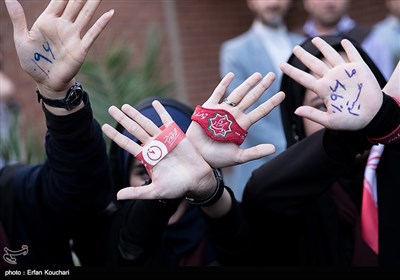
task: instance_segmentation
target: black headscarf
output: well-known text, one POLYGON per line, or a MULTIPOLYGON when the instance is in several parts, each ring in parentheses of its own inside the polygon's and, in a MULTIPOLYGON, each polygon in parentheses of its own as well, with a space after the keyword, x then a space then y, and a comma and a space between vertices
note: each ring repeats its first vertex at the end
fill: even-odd
MULTIPOLYGON (((286 96, 285 100, 280 104, 281 111, 281 115, 288 147, 305 138, 306 137, 303 122, 303 118, 294 114, 294 112, 298 107, 303 105, 306 88, 301 85, 285 74, 282 77, 281 86, 281 90, 285 92, 286 96)), ((374 74, 382 89, 386 83, 386 80, 376 65, 360 46, 360 45, 353 40, 346 38, 350 40, 366 63, 374 74)), ((344 51, 344 50, 340 42, 346 37, 336 36, 319 36, 337 51, 344 51)), ((311 54, 318 58, 323 58, 322 53, 312 44, 311 39, 313 38, 309 38, 300 45, 303 48, 311 54)), ((287 61, 287 63, 301 70, 309 72, 309 70, 293 53, 287 61)))

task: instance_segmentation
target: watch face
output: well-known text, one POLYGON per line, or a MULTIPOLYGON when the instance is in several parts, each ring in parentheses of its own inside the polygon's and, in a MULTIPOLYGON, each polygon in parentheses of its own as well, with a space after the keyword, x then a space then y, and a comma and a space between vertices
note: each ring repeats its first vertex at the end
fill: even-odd
POLYGON ((68 95, 65 99, 66 107, 67 105, 68 109, 72 109, 79 105, 81 103, 83 95, 83 91, 80 85, 75 85, 70 91, 68 95))
POLYGON ((62 108, 64 108, 68 110, 71 110, 75 108, 82 102, 84 94, 85 94, 81 85, 77 82, 68 90, 66 97, 62 100, 55 100, 47 98, 41 95, 38 89, 36 91, 38 98, 38 103, 41 100, 46 104, 50 106, 62 108))

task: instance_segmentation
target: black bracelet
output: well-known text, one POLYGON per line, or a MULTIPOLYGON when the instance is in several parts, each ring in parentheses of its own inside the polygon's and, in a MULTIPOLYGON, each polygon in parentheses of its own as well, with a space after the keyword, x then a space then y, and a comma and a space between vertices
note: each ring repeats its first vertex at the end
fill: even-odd
POLYGON ((225 188, 225 187, 222 175, 218 169, 213 168, 213 172, 215 177, 217 181, 217 186, 214 192, 208 197, 204 199, 199 200, 195 200, 194 198, 186 196, 185 198, 190 204, 195 205, 200 207, 204 207, 209 206, 213 204, 218 201, 221 197, 225 188))
POLYGON ((387 145, 396 142, 400 141, 400 102, 393 97, 386 95, 383 91, 383 102, 381 108, 375 116, 370 122, 363 130, 367 135, 368 140, 375 145, 380 143, 387 145))

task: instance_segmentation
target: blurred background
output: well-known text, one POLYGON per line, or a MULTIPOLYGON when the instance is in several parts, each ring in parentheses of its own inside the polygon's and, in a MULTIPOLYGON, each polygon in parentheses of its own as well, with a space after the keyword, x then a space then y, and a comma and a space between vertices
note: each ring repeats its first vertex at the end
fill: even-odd
MULTIPOLYGON (((103 0, 94 18, 111 9, 115 10, 114 18, 96 41, 77 79, 89 93, 95 114, 101 124, 113 121, 108 119, 107 108, 113 104, 119 106, 125 103, 135 104, 138 100, 150 95, 164 95, 176 98, 192 106, 202 104, 210 95, 219 81, 219 49, 223 41, 234 37, 246 31, 252 23, 252 16, 246 4, 246 0, 103 0)), ((11 127, 15 134, 8 143, 1 142, 3 157, 13 149, 20 149, 18 157, 29 162, 41 161, 43 138, 45 127, 44 118, 36 99, 35 85, 20 67, 13 40, 13 29, 4 2, 0 2, 0 44, 3 60, 0 68, 15 84, 15 102, 18 106, 18 117, 11 127)), ((349 15, 359 23, 370 26, 381 20, 388 14, 383 0, 352 0, 349 15)), ((26 14, 29 29, 50 1, 36 0, 20 0, 26 14)), ((301 0, 294 0, 286 21, 290 30, 300 29, 307 15, 303 9, 301 0)))

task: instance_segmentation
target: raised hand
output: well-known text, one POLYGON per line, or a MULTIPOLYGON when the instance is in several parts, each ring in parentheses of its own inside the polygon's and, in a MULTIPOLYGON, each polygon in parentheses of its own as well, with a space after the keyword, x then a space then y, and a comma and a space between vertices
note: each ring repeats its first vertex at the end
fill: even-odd
POLYGON ((399 61, 395 69, 384 88, 383 89, 384 92, 389 95, 395 98, 400 101, 400 61, 399 61))
POLYGON ((318 95, 324 101, 327 111, 322 111, 309 106, 300 106, 294 113, 298 115, 319 123, 327 128, 339 130, 358 130, 364 128, 372 119, 376 114, 380 108, 382 103, 382 94, 381 89, 374 75, 351 42, 346 39, 342 41, 342 45, 348 58, 348 62, 334 49, 321 38, 317 37, 311 41, 321 52, 326 57, 324 61, 317 58, 312 55, 299 46, 294 47, 293 53, 315 74, 308 73, 300 70, 286 63, 281 64, 281 70, 293 79, 318 95))
POLYGON ((23 8, 17 0, 6 0, 5 3, 13 25, 14 31, 14 39, 21 66, 36 82, 42 95, 52 98, 57 98, 64 97, 67 89, 73 84, 73 80, 80 68, 90 48, 96 39, 111 19, 114 11, 112 10, 104 14, 90 27, 86 33, 83 33, 102 0, 78 1, 52 0, 44 11, 35 22, 30 30, 28 30, 25 14, 23 8))
MULTIPOLYGON (((153 166, 150 173, 152 180, 151 184, 144 186, 133 186, 120 190, 116 196, 120 199, 172 199, 194 194, 201 197, 206 197, 215 188, 216 182, 211 168, 204 160, 189 140, 185 137, 164 157, 153 166)), ((152 121, 145 117, 134 108, 129 105, 122 105, 122 111, 114 106, 109 107, 109 114, 129 132, 142 142, 143 147, 122 134, 108 124, 102 125, 103 132, 112 140, 121 147, 136 157, 140 156, 140 152, 146 153, 146 147, 155 146, 157 142, 153 142, 162 132, 161 128, 157 127, 152 121)), ((159 115, 165 127, 167 127, 173 123, 173 119, 158 101, 154 101, 152 105, 159 115)), ((154 157, 157 153, 157 149, 153 149, 154 154, 154 157)), ((167 139, 174 138, 168 136, 167 139)))
MULTIPOLYGON (((274 73, 268 73, 264 78, 260 73, 256 73, 251 76, 231 93, 222 103, 221 100, 234 77, 233 73, 228 73, 221 81, 207 101, 201 106, 210 109, 222 109, 227 111, 233 116, 240 127, 247 131, 252 125, 266 115, 283 101, 284 97, 284 93, 280 92, 275 95, 252 111, 246 113, 247 109, 258 100, 275 79, 274 73)), ((266 143, 242 150, 238 144, 230 142, 224 142, 216 141, 209 137, 197 122, 193 121, 188 129, 186 134, 205 160, 214 168, 219 168, 226 167, 246 162, 266 156, 274 152, 276 148, 271 144, 266 143)), ((268 131, 263 131, 262 133, 268 133, 268 131)))

